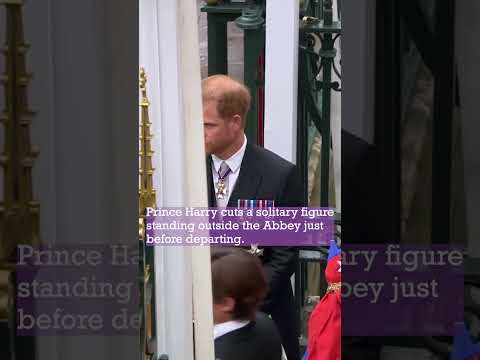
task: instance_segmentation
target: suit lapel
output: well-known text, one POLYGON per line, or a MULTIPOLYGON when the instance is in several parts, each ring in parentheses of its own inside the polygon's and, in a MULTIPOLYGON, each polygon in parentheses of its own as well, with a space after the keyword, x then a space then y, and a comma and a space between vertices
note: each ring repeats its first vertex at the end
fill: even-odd
POLYGON ((240 169, 239 175, 232 193, 229 199, 228 207, 237 207, 238 199, 256 199, 259 186, 261 182, 262 178, 256 168, 254 152, 254 148, 247 143, 247 145, 240 169))
POLYGON ((216 205, 214 190, 213 178, 212 173, 212 160, 211 155, 207 155, 206 163, 207 173, 207 180, 208 200, 208 206, 211 207, 215 207, 216 205))

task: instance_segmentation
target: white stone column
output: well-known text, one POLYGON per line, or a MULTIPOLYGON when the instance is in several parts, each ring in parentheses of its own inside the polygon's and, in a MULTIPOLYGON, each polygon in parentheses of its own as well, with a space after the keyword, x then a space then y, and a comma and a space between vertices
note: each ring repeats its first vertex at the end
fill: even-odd
MULTIPOLYGON (((184 192, 185 180, 183 168, 184 152, 182 135, 183 131, 182 116, 180 81, 178 33, 178 7, 175 0, 161 3, 155 0, 142 0, 140 4, 140 65, 145 67, 148 79, 147 86, 151 104, 150 117, 152 124, 152 147, 155 152, 153 159, 155 169, 154 183, 158 196, 157 200, 158 206, 182 206, 185 200, 184 192)), ((171 248, 155 247, 156 294, 157 310, 156 318, 157 330, 157 346, 159 354, 168 354, 170 358, 193 359, 191 254, 188 248, 171 248)))
MULTIPOLYGON (((145 67, 149 79, 147 84, 151 104, 150 117, 152 122, 155 175, 154 180, 158 195, 158 206, 207 206, 207 192, 203 138, 203 127, 200 82, 200 65, 197 23, 191 20, 196 18, 196 4, 194 0, 170 1, 143 0, 140 4, 140 64, 145 67)), ((193 360, 193 345, 195 341, 195 359, 213 359, 213 323, 209 248, 157 247, 155 251, 157 315, 157 327, 159 354, 166 353, 173 359, 193 360), (193 318, 195 318, 195 340, 193 339, 193 318)))
POLYGON ((283 0, 281 6, 275 1, 267 0, 266 5, 266 23, 265 88, 265 120, 264 147, 296 164, 297 110, 298 66, 299 9, 299 0, 283 0))
MULTIPOLYGON (((185 156, 186 201, 184 205, 198 207, 207 207, 207 189, 203 127, 203 114, 201 96, 201 85, 199 39, 197 22, 191 20, 196 18, 197 10, 196 0, 184 0, 179 2, 179 14, 180 32, 179 41, 181 45, 180 58, 181 79, 183 106, 184 138, 185 156)), ((210 360, 214 358, 213 331, 212 288, 210 258, 210 248, 198 246, 192 249, 193 311, 195 322, 195 360, 210 360)))

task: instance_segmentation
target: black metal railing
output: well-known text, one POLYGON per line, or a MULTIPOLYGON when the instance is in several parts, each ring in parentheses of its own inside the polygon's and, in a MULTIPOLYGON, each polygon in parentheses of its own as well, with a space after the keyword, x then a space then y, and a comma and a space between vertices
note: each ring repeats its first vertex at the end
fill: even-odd
POLYGON ((331 116, 331 97, 332 91, 341 91, 340 82, 332 80, 335 74, 340 80, 341 76, 339 67, 340 63, 335 46, 341 35, 341 21, 333 21, 333 5, 332 0, 317 0, 307 2, 301 12, 302 18, 300 27, 299 62, 298 117, 297 161, 305 188, 304 195, 307 200, 308 176, 308 133, 314 128, 321 136, 322 140, 320 166, 320 206, 329 206, 330 161, 332 148, 332 137, 330 124, 331 116), (312 15, 321 14, 321 18, 312 15))
MULTIPOLYGON (((336 45, 341 35, 341 21, 333 21, 333 0, 306 0, 302 5, 300 12, 301 17, 299 43, 297 131, 297 165, 302 179, 304 203, 311 205, 319 205, 313 202, 309 202, 309 163, 314 160, 309 158, 309 153, 313 143, 312 138, 318 135, 322 138, 319 161, 320 173, 320 206, 332 206, 329 201, 330 169, 330 162, 332 149, 331 112, 331 99, 332 91, 341 91, 340 78, 341 80, 340 60, 336 50, 336 45)), ((306 347, 308 317, 316 302, 324 295, 326 288, 326 282, 323 273, 325 269, 328 252, 326 248, 299 248, 299 266, 295 274, 295 289, 296 301, 299 313, 301 328, 299 341, 302 355, 306 347), (309 272, 319 273, 315 280, 309 282, 309 272)), ((341 215, 337 214, 336 226, 338 230, 341 224, 341 215)), ((340 231, 336 231, 336 238, 340 240, 340 231)))

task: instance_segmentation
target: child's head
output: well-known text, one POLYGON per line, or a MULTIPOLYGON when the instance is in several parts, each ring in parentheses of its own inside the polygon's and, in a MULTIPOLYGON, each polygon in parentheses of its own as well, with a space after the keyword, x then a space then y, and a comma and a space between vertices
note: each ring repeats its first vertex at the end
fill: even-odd
POLYGON ((211 255, 212 284, 213 296, 213 303, 214 321, 216 324, 232 320, 249 320, 253 319, 256 311, 266 295, 267 289, 267 285, 261 262, 256 257, 242 249, 236 248, 211 248, 211 255))

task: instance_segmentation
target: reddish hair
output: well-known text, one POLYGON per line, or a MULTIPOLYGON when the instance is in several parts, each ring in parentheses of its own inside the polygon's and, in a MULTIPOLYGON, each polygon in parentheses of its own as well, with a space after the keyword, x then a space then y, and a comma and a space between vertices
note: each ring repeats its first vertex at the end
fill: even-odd
POLYGON ((251 100, 250 92, 246 86, 226 75, 212 75, 202 81, 202 99, 203 103, 213 102, 216 103, 216 109, 219 114, 224 120, 238 114, 241 117, 243 126, 245 126, 246 116, 250 108, 251 100))

